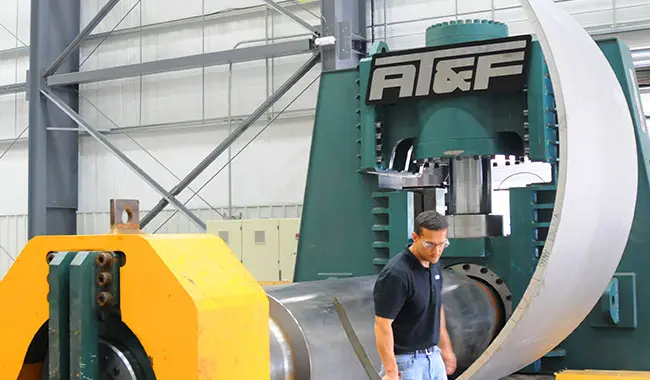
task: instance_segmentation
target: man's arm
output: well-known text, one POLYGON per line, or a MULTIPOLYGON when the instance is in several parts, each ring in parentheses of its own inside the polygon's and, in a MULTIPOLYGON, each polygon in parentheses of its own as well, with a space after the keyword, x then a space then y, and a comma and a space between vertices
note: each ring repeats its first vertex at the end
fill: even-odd
POLYGON ((386 372, 384 379, 398 379, 398 369, 394 353, 394 337, 392 327, 393 320, 396 318, 404 303, 407 297, 407 289, 405 284, 397 273, 380 273, 375 284, 373 292, 375 315, 375 324, 374 328, 377 347, 382 363, 386 372))
POLYGON ((439 348, 443 351, 449 352, 453 352, 452 344, 446 327, 446 323, 444 311, 444 307, 441 307, 440 316, 440 336, 438 344, 439 348))
POLYGON ((394 341, 392 327, 393 320, 376 316, 375 321, 374 330, 376 338, 376 343, 379 355, 385 371, 388 378, 398 378, 399 372, 394 353, 394 341))
POLYGON ((451 341, 446 327, 446 323, 444 311, 444 307, 441 307, 440 318, 440 336, 439 340, 438 345, 441 351, 441 355, 446 366, 447 374, 450 375, 454 373, 456 369, 456 358, 453 349, 451 341))

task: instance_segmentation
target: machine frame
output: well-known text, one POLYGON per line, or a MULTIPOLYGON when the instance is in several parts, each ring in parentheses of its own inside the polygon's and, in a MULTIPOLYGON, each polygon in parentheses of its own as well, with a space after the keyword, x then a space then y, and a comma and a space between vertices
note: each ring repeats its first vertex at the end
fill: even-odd
MULTIPOLYGON (((503 307, 509 311, 519 303, 541 258, 555 203, 559 157, 558 125, 552 81, 539 42, 533 39, 526 60, 525 91, 511 95, 494 92, 456 94, 452 97, 430 96, 415 100, 396 101, 399 96, 393 93, 387 101, 367 104, 374 62, 380 57, 410 56, 432 50, 424 48, 388 53, 388 46, 380 41, 370 49, 370 57, 362 60, 356 69, 326 71, 322 74, 310 158, 295 275, 296 282, 377 274, 388 260, 407 245, 412 226, 413 215, 422 210, 440 207, 435 188, 449 184, 424 183, 424 176, 403 160, 395 167, 396 152, 405 151, 414 162, 432 152, 461 151, 453 157, 490 156, 498 154, 525 156, 532 161, 548 163, 552 167, 553 181, 510 189, 511 235, 453 238, 442 259, 443 266, 456 270, 466 268, 495 274, 496 280, 490 285, 500 291, 503 307), (446 107, 471 109, 486 133, 480 145, 472 142, 476 131, 460 128, 443 130, 425 121, 436 109, 446 107), (497 127, 505 123, 521 124, 510 131, 524 143, 505 145, 497 127), (434 144, 426 152, 418 141, 423 136, 434 144), (504 108, 501 112, 478 107, 491 105, 504 108), (391 177, 399 177, 402 188, 395 188, 391 177), (490 104, 490 97, 501 100, 490 104), (480 116, 490 118, 482 124, 480 116), (406 150, 399 146, 408 141, 406 150)), ((639 272, 650 266, 645 250, 650 242, 646 229, 650 223, 649 146, 631 53, 627 46, 616 38, 596 41, 615 74, 623 92, 634 124, 638 154, 639 178, 634 221, 627 246, 615 274, 600 300, 583 322, 566 340, 522 371, 528 373, 553 373, 562 368, 650 370, 650 363, 639 358, 650 355, 646 343, 650 335, 650 327, 638 322, 650 313, 650 304, 642 302, 644 291, 650 284, 639 272)), ((446 48, 504 41, 503 24, 487 21, 468 20, 464 22, 435 25, 427 30, 427 43, 436 29, 455 27, 458 34, 444 32, 446 48), (494 27, 486 32, 485 25, 494 27)), ((594 204, 594 212, 616 213, 594 204)), ((485 283, 485 278, 473 275, 476 280, 485 283)))

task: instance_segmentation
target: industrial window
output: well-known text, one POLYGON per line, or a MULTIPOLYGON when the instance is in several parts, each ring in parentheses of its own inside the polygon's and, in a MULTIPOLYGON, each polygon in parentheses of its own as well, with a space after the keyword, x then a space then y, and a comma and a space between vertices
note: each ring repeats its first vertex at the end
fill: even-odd
POLYGON ((229 244, 229 232, 227 231, 220 231, 219 230, 218 235, 226 244, 229 244))
POLYGON ((254 236, 255 244, 265 244, 266 242, 265 235, 265 231, 263 230, 257 230, 254 232, 254 236))

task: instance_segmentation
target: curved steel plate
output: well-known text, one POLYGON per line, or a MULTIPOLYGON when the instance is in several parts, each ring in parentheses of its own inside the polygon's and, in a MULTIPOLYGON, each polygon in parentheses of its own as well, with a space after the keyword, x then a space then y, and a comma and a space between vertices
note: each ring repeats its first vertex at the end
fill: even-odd
POLYGON ((624 95, 614 73, 595 42, 575 20, 550 0, 520 0, 540 42, 549 67, 556 97, 560 137, 560 165, 555 208, 544 250, 532 279, 521 301, 501 333, 477 361, 462 375, 461 379, 495 380, 515 372, 543 356, 568 336, 584 319, 598 300, 614 273, 625 248, 634 214, 637 188, 637 157, 633 124, 624 95))

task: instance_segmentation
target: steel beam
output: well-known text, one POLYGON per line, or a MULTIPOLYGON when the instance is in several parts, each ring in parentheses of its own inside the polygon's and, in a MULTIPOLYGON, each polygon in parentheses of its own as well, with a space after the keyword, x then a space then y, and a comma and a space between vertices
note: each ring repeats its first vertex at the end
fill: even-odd
MULTIPOLYGON (((0 85, 0 95, 11 94, 25 91, 27 87, 27 84, 23 82, 14 84, 0 85)), ((649 69, 647 67, 643 67, 639 60, 634 60, 637 73, 639 75, 639 79, 640 85, 645 86, 649 85, 650 81, 648 73, 649 69)), ((335 54, 331 47, 323 47, 323 52, 326 56, 329 55, 335 54)), ((301 51, 295 54, 303 53, 305 51, 301 51)))
MULTIPOLYGON (((251 126, 274 104, 285 94, 320 61, 320 54, 317 52, 306 62, 272 94, 228 136, 181 181, 169 191, 173 197, 177 195, 184 189, 215 161, 235 141, 251 126)), ((168 199, 162 199, 145 217, 140 220, 142 229, 161 211, 169 204, 168 199)))
POLYGON ((49 89, 42 89, 40 92, 56 106, 62 110, 66 115, 114 154, 131 169, 142 179, 155 189, 166 201, 170 203, 187 217, 202 231, 206 232, 206 226, 204 222, 195 215, 173 196, 168 193, 164 188, 151 177, 133 161, 116 147, 104 136, 92 127, 75 111, 64 102, 49 89))
MULTIPOLYGON (((242 18, 254 18, 266 12, 267 6, 265 3, 260 5, 251 6, 240 8, 226 9, 213 12, 209 14, 186 17, 172 20, 153 23, 134 27, 120 28, 110 32, 101 32, 88 35, 82 42, 97 41, 104 40, 110 36, 112 38, 136 35, 153 34, 159 34, 176 30, 192 28, 192 27, 213 25, 222 21, 227 22, 242 18)), ((23 46, 0 50, 0 60, 5 59, 9 59, 27 55, 29 51, 29 46, 23 46)), ((278 3, 285 9, 300 8, 311 5, 319 1, 305 0, 298 4, 293 1, 282 1, 278 3)))
POLYGON ((272 0, 262 0, 266 3, 272 8, 278 12, 288 17, 294 21, 299 24, 308 31, 315 35, 319 35, 320 31, 296 15, 296 14, 284 7, 272 0))
POLYGON ((30 47, 28 46, 18 46, 20 47, 15 47, 7 49, 4 49, 0 50, 0 60, 16 59, 24 56, 28 56, 30 47))
POLYGON ((0 95, 11 94, 27 91, 27 83, 23 82, 22 83, 18 83, 5 85, 0 86, 0 95))
POLYGON ((72 51, 76 50, 83 39, 87 37, 94 29, 110 12, 120 0, 108 0, 107 2, 86 26, 66 47, 45 71, 42 76, 46 77, 52 75, 57 71, 64 59, 68 57, 72 51))
MULTIPOLYGON (((28 177, 28 238, 40 235, 76 235, 76 214, 78 202, 78 132, 47 131, 47 126, 68 127, 73 126, 68 118, 56 108, 48 105, 46 99, 40 96, 42 81, 41 73, 69 44, 77 35, 80 28, 80 0, 61 0, 53 1, 31 0, 30 43, 30 53, 28 81, 29 108, 28 177)), ((78 93, 66 89, 59 92, 58 96, 62 104, 71 109, 78 109, 78 93)), ((73 51, 71 56, 61 68, 62 72, 77 71, 79 66, 78 51, 73 51)), ((19 84, 14 89, 19 90, 19 84)))
POLYGON ((103 69, 54 75, 47 77, 47 86, 53 86, 97 82, 130 77, 211 66, 285 56, 307 53, 313 50, 313 41, 309 39, 298 40, 222 51, 181 57, 135 64, 114 67, 103 69))
POLYGON ((360 58, 365 55, 366 35, 366 0, 321 0, 322 30, 321 36, 335 36, 336 40, 335 46, 324 46, 321 48, 322 58, 322 71, 352 68, 358 64, 360 58))

